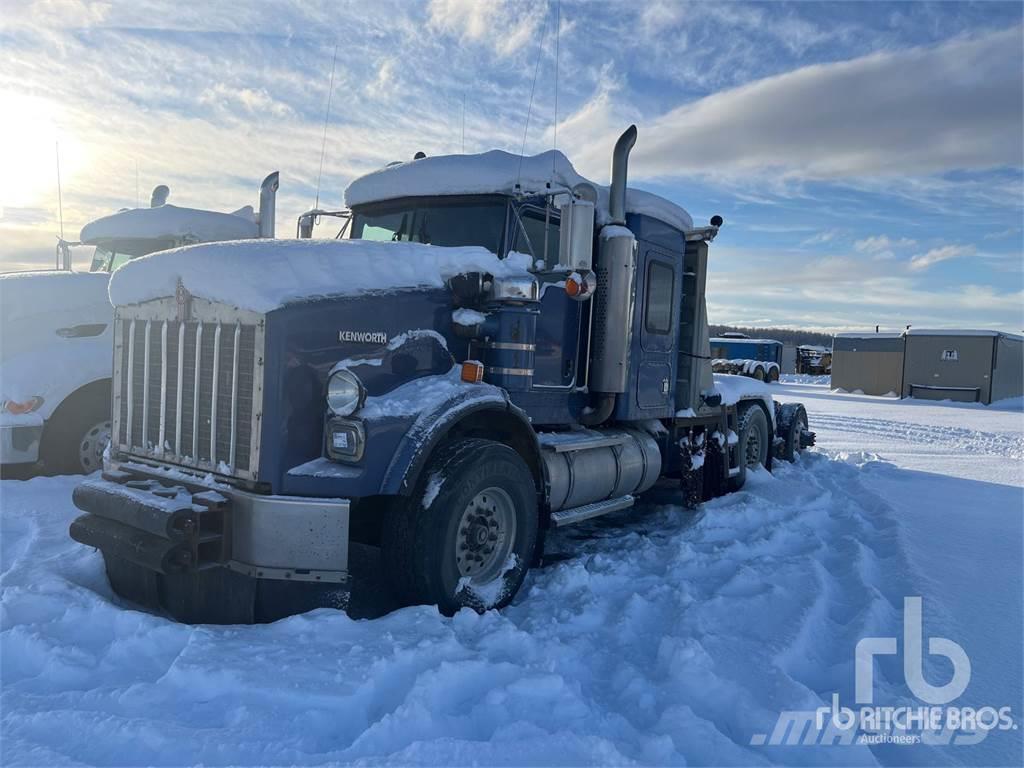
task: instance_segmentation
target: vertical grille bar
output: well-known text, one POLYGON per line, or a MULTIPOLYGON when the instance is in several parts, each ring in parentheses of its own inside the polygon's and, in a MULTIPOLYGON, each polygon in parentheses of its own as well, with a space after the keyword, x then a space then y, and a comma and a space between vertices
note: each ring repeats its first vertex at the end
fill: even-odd
POLYGON ((222 323, 218 321, 215 329, 213 351, 213 370, 211 404, 210 457, 211 465, 217 467, 217 453, 216 448, 218 399, 219 381, 220 345, 222 330, 222 323))
POLYGON ((184 354, 185 338, 185 322, 179 322, 178 335, 177 364, 175 425, 175 454, 181 456, 181 445, 183 382, 184 354))
POLYGON ((195 360, 194 379, 193 412, 192 453, 193 460, 199 462, 198 438, 199 432, 199 407, 200 387, 201 353, 203 329, 203 325, 201 321, 197 324, 196 335, 195 360))
POLYGON ((163 320, 161 330, 161 375, 158 443, 157 448, 157 453, 163 453, 165 444, 166 430, 167 388, 168 346, 167 347, 168 335, 168 322, 163 320))
POLYGON ((241 323, 236 323, 233 340, 232 380, 231 393, 230 447, 229 452, 229 465, 233 470, 236 461, 237 435, 238 389, 239 361, 241 330, 241 323))
POLYGON ((133 318, 129 323, 128 342, 128 358, 127 371, 123 374, 126 378, 127 382, 127 404, 126 437, 125 444, 132 445, 133 410, 134 372, 135 330, 136 322, 133 318))
POLYGON ((149 393, 150 375, 151 349, 150 334, 152 322, 148 319, 145 324, 144 357, 143 382, 142 425, 142 448, 149 450, 148 430, 149 393))

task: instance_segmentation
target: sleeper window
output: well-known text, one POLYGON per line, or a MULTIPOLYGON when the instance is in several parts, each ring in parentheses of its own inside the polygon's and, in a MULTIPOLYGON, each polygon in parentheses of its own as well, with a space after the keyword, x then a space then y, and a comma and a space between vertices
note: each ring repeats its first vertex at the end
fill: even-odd
POLYGON ((647 301, 645 325, 648 332, 658 334, 667 334, 671 331, 672 309, 672 301, 674 293, 674 271, 672 267, 662 262, 654 261, 649 263, 647 278, 647 301))

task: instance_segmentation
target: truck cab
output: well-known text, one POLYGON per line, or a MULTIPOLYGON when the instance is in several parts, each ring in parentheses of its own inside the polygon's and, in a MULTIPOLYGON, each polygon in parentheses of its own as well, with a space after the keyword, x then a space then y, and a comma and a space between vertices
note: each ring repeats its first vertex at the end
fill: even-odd
POLYGON ((814 441, 801 407, 776 407, 762 384, 738 377, 712 377, 704 296, 708 250, 723 221, 696 228, 686 211, 665 199, 626 187, 627 160, 637 133, 634 126, 616 144, 608 189, 580 177, 560 152, 524 158, 502 152, 418 159, 357 178, 345 192, 351 215, 345 240, 197 246, 123 267, 110 283, 115 314, 112 448, 103 476, 78 486, 74 501, 84 513, 70 528, 74 539, 102 550, 114 590, 187 621, 255 621, 309 605, 293 595, 283 607, 270 605, 284 584, 334 594, 349 582, 349 545, 376 547, 394 592, 404 601, 434 603, 443 611, 500 607, 511 601, 541 551, 545 531, 630 507, 659 480, 678 483, 681 501, 690 505, 741 486, 748 470, 770 468, 773 456, 788 458, 814 441))
POLYGON ((0 380, 0 463, 7 469, 31 470, 41 466, 47 472, 66 474, 89 473, 102 468, 102 454, 110 437, 110 355, 114 312, 108 297, 109 275, 128 261, 153 253, 202 242, 274 237, 274 206, 279 174, 269 174, 261 186, 259 215, 249 205, 231 214, 168 205, 169 189, 162 184, 154 189, 150 208, 125 209, 84 225, 77 243, 59 242, 57 270, 16 273, 0 275, 0 326, 3 376, 0 380), (71 271, 71 248, 88 245, 95 248, 89 273, 71 271))

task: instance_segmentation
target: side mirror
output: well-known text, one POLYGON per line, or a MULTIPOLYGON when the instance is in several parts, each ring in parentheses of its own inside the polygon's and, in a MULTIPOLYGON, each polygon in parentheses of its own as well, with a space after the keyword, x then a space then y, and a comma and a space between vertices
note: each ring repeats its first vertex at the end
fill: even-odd
POLYGON ((571 199, 561 207, 559 265, 570 270, 584 272, 591 270, 593 259, 593 247, 595 208, 594 202, 578 199, 571 199))

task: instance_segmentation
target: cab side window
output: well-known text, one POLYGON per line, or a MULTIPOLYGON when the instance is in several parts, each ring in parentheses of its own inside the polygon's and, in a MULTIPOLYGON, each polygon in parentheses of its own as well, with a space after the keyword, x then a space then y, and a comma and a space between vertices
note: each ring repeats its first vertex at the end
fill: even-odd
POLYGON ((559 217, 552 212, 545 228, 545 216, 543 210, 531 209, 523 209, 518 213, 523 227, 518 227, 518 233, 514 247, 516 251, 532 255, 535 261, 545 259, 545 229, 547 229, 547 244, 546 267, 550 269, 559 262, 560 226, 559 217))

